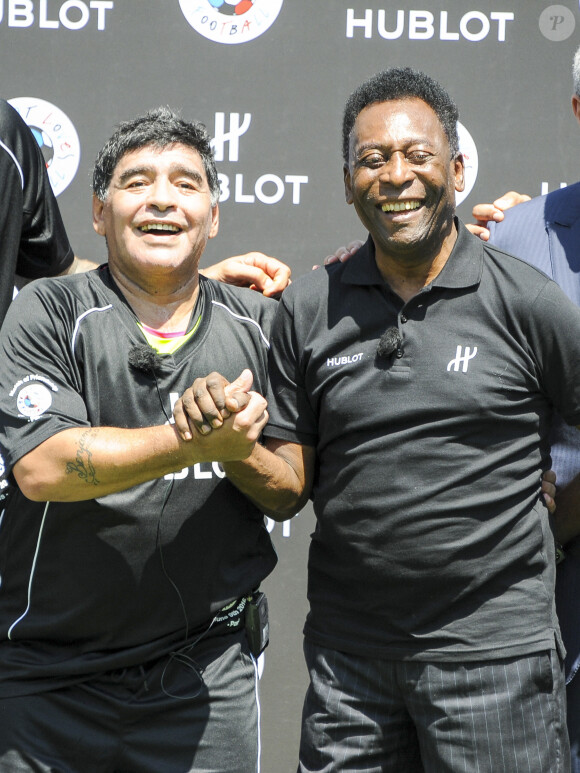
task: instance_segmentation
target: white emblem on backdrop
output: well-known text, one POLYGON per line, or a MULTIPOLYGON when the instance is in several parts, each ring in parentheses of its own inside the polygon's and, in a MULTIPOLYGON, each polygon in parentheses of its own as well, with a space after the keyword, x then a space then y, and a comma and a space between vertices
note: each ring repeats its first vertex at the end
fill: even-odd
POLYGON ((473 188, 477 178, 478 170, 478 152, 474 141, 468 130, 458 121, 457 126, 459 141, 459 147, 464 159, 465 171, 465 187, 463 191, 456 193, 456 204, 459 205, 465 200, 473 188))
POLYGON ((248 42, 258 37, 268 30, 276 20, 283 4, 283 0, 179 0, 180 7, 187 21, 198 33, 215 42, 226 44, 235 44, 248 42))
MULTIPOLYGON (((237 173, 233 177, 221 172, 218 175, 221 191, 220 202, 226 202, 231 198, 237 203, 247 203, 252 204, 258 201, 264 204, 276 204, 282 200, 291 198, 292 204, 297 205, 301 202, 302 186, 308 183, 308 176, 299 174, 286 174, 282 176, 271 173, 261 174, 257 179, 245 177, 243 172, 237 173)), ((228 149, 227 159, 231 162, 238 162, 240 153, 240 139, 250 128, 252 121, 252 113, 240 114, 236 112, 228 113, 228 127, 226 130, 226 113, 218 112, 215 115, 215 132, 212 140, 216 161, 223 161, 226 156, 226 144, 228 149)))
POLYGON ((372 9, 348 8, 346 12, 346 38, 360 37, 373 38, 376 19, 376 31, 382 39, 391 40, 406 37, 411 40, 427 40, 435 38, 446 41, 458 41, 462 39, 472 42, 482 41, 490 35, 496 38, 498 42, 505 42, 507 25, 515 20, 515 14, 511 11, 494 11, 487 15, 479 11, 466 10, 460 17, 447 11, 441 11, 438 16, 427 10, 377 10, 376 18, 372 9))
POLYGON ((60 108, 44 100, 31 97, 19 97, 8 100, 11 105, 17 110, 31 129, 44 155, 50 182, 56 196, 63 192, 75 177, 80 162, 80 142, 75 128, 72 122, 60 108))
POLYGON ((97 30, 101 31, 106 29, 106 13, 114 8, 114 0, 61 0, 60 5, 56 2, 52 2, 49 9, 47 0, 5 0, 0 0, 0 24, 4 19, 4 7, 6 3, 6 22, 9 27, 15 27, 24 28, 37 26, 42 29, 58 29, 61 25, 70 30, 79 30, 88 25, 90 21, 96 22, 97 30))

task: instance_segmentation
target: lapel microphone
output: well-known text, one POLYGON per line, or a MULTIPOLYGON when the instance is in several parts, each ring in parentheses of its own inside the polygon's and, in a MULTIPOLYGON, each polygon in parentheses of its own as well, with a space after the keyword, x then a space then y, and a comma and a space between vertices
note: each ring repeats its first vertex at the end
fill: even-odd
POLYGON ((147 344, 134 345, 129 351, 128 358, 129 365, 135 369, 145 373, 154 373, 159 370, 162 363, 162 358, 159 353, 147 344))
POLYGON ((376 353, 378 358, 388 359, 395 351, 401 347, 402 343, 402 337, 397 327, 388 327, 382 335, 377 345, 376 353))

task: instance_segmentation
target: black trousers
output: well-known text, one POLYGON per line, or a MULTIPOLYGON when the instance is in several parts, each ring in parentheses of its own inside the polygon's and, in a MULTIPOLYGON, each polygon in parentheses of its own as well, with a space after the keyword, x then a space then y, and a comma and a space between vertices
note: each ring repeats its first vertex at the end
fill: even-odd
POLYGON ((256 661, 250 656, 244 631, 200 642, 192 652, 171 658, 167 656, 154 663, 110 673, 63 689, 28 696, 0 699, 0 772, 5 773, 155 773, 255 773, 259 770, 258 682, 256 661))

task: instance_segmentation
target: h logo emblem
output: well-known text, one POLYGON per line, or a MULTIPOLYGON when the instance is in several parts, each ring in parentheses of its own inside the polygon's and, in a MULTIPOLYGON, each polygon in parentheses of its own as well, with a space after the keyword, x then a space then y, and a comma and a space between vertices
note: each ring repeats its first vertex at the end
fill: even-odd
POLYGON ((245 113, 242 124, 240 124, 240 114, 236 112, 229 113, 229 131, 225 132, 225 113, 218 111, 215 115, 215 136, 211 142, 214 152, 216 161, 224 161, 224 156, 225 144, 229 143, 228 161, 236 163, 239 159, 239 139, 249 128, 251 121, 251 113, 245 113))
POLYGON ((475 357, 477 353, 477 347, 474 347, 473 352, 469 346, 465 346, 465 354, 462 354, 462 346, 458 344, 456 351, 456 357, 449 362, 447 368, 447 372, 452 369, 456 372, 459 371, 461 364, 462 366, 462 372, 467 373, 469 361, 475 357))

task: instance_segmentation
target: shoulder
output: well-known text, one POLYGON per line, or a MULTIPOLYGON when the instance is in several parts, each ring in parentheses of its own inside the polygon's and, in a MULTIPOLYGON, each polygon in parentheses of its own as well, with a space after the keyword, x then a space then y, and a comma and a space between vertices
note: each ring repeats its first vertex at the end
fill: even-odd
POLYGON ((245 310, 250 314, 260 314, 274 311, 277 305, 277 301, 271 298, 267 298, 258 292, 247 288, 239 287, 214 280, 200 275, 200 285, 203 291, 211 301, 222 302, 227 303, 240 310, 245 310))
POLYGON ((548 231, 547 224, 558 220, 558 212, 562 213, 570 208, 570 203, 576 202, 580 205, 580 188, 573 186, 576 190, 570 193, 567 189, 559 190, 518 205, 505 212, 504 220, 498 223, 489 223, 490 237, 489 242, 506 251, 517 255, 549 271, 548 231))
POLYGON ((5 137, 8 139, 13 139, 15 135, 19 133, 23 130, 27 130, 26 125, 24 121, 16 110, 4 99, 0 99, 0 137, 5 137))
POLYGON ((541 284, 552 280, 545 272, 527 260, 500 246, 488 242, 482 244, 484 256, 484 264, 490 272, 500 275, 512 275, 515 277, 523 276, 541 284))
MULTIPOLYGON (((24 195, 23 209, 31 215, 38 216, 38 211, 43 208, 58 210, 48 177, 46 165, 42 152, 31 130, 15 109, 4 100, 0 100, 0 155, 1 173, 5 184, 4 175, 13 175, 24 195)), ((43 223, 45 231, 49 224, 43 223)), ((59 221, 61 216, 57 214, 59 221)), ((66 242, 65 251, 68 247, 66 242)))
POLYGON ((32 155, 36 160, 38 146, 28 126, 20 115, 6 100, 0 99, 0 148, 5 156, 9 157, 14 163, 23 164, 29 160, 28 156, 32 155))
MULTIPOLYGON (((326 266, 322 266, 298 277, 283 291, 282 298, 286 305, 299 305, 305 308, 312 306, 318 307, 322 299, 326 297, 334 284, 340 285, 347 264, 338 262, 326 266)), ((356 256, 351 258, 349 262, 356 260, 356 256)))
POLYGON ((270 326, 276 312, 278 304, 276 300, 266 297, 256 291, 246 288, 242 288, 209 279, 200 275, 200 286, 207 302, 215 308, 223 310, 231 321, 236 320, 240 321, 249 320, 263 327, 265 331, 269 332, 270 326))
POLYGON ((484 256, 482 278, 478 291, 488 306, 499 304, 511 314, 520 315, 524 320, 532 313, 532 309, 544 303, 544 310, 548 308, 547 299, 551 303, 567 305, 570 301, 558 285, 548 274, 528 259, 523 259, 487 243, 484 247, 484 256), (543 300, 538 304, 539 298, 543 300))
POLYGON ((27 322, 37 315, 43 316, 45 314, 55 315, 62 319, 68 315, 80 313, 97 303, 102 304, 108 302, 96 271, 96 270, 72 275, 50 278, 40 278, 33 281, 22 288, 14 300, 9 310, 9 316, 24 316, 27 322))
POLYGON ((580 182, 535 198, 511 208, 505 212, 504 220, 499 223, 492 223, 490 230, 493 241, 510 232, 523 227, 543 227, 546 223, 555 222, 572 222, 580 216, 580 182))

